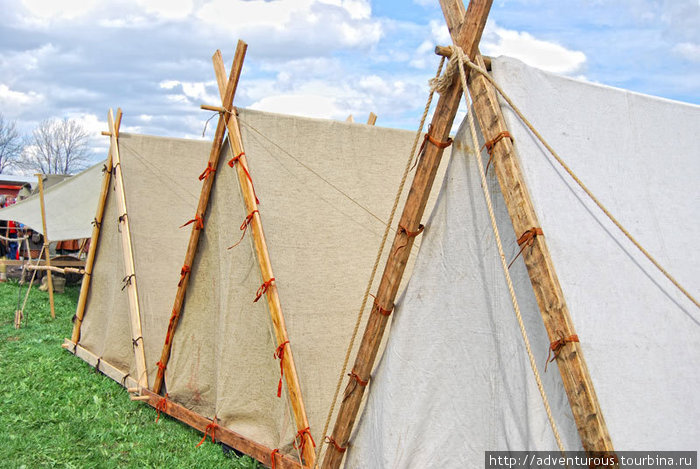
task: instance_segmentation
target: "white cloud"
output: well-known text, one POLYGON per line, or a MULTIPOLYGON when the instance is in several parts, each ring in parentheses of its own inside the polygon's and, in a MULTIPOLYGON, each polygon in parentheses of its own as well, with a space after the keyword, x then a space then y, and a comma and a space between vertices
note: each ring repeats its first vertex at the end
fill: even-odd
POLYGON ((98 4, 97 0, 22 0, 23 6, 37 19, 44 20, 71 19, 87 14, 92 8, 98 4))
POLYGON ((193 0, 136 0, 135 2, 137 7, 143 9, 146 13, 155 15, 158 17, 165 19, 181 19, 189 16, 193 9, 193 0))
POLYGON ((26 92, 16 91, 4 84, 0 83, 0 108, 7 109, 17 109, 23 106, 33 105, 43 100, 44 96, 38 93, 32 91, 26 92))
POLYGON ((675 45, 672 50, 673 53, 689 61, 694 62, 700 62, 700 44, 689 42, 684 42, 675 45))
POLYGON ((281 94, 265 97, 251 105, 250 108, 264 111, 319 118, 336 118, 344 113, 338 106, 335 99, 331 97, 313 94, 281 94))
POLYGON ((516 58, 532 66, 551 72, 570 75, 578 72, 586 61, 586 56, 583 52, 568 49, 554 42, 538 39, 526 32, 520 32, 499 27, 494 25, 485 35, 481 45, 481 52, 487 55, 496 56, 504 55, 516 58))
POLYGON ((200 104, 206 104, 217 103, 218 101, 216 96, 208 92, 208 88, 211 88, 217 83, 213 82, 192 82, 173 80, 164 80, 159 83, 159 87, 162 89, 171 90, 179 90, 181 93, 169 95, 169 99, 176 101, 187 101, 200 102, 200 104))

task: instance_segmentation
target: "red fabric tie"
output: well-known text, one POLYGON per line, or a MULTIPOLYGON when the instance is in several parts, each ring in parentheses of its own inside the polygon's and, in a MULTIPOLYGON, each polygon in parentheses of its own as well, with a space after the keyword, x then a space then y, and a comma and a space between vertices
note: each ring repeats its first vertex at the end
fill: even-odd
POLYGON ((184 227, 188 225, 196 222, 195 226, 197 230, 202 230, 204 227, 202 218, 198 213, 195 217, 184 224, 180 226, 180 228, 184 227))
POLYGON ((159 400, 156 405, 157 415, 156 424, 159 420, 159 419, 161 411, 163 412, 167 412, 167 403, 168 395, 166 392, 166 395, 159 400))
POLYGON ((172 333, 173 333, 175 319, 176 319, 178 315, 177 311, 173 308, 169 322, 165 340, 166 345, 170 343, 172 333))
POLYGON ((271 284, 271 283, 275 281, 275 280, 274 276, 267 281, 262 284, 259 288, 256 293, 256 298, 255 296, 254 302, 257 302, 268 290, 271 284))
POLYGON ((215 432, 219 427, 216 423, 217 418, 215 415, 213 420, 205 429, 204 435, 202 439, 197 445, 196 447, 198 447, 202 445, 206 440, 207 435, 210 434, 210 435, 212 442, 215 442, 215 432))
POLYGON ((178 287, 182 286, 182 284, 186 276, 191 270, 190 266, 186 265, 184 265, 181 269, 180 275, 180 279, 178 283, 178 287))
POLYGON ((280 377, 278 385, 277 396, 279 398, 281 397, 282 383, 283 376, 284 372, 283 364, 285 345, 289 344, 289 339, 278 346, 273 356, 276 359, 280 359, 280 377))
MULTIPOLYGON (((252 178, 246 166, 241 164, 241 168, 242 168, 251 184, 256 202, 256 204, 260 204, 260 201, 258 200, 252 178)), ((232 169, 235 164, 240 162, 240 158, 245 155, 245 152, 241 152, 236 156, 229 160, 228 164, 232 169)))
POLYGON ((254 217, 254 214, 259 212, 258 210, 254 210, 249 214, 248 214, 243 222, 240 227, 240 230, 243 231, 241 237, 236 243, 226 249, 231 249, 235 247, 241 243, 244 237, 246 232, 254 217))
POLYGON ((554 361, 558 356, 562 347, 568 343, 579 342, 579 337, 575 334, 553 341, 550 345, 550 350, 549 350, 546 364, 545 369, 546 373, 548 363, 554 361))
POLYGON ((305 428, 298 431, 293 444, 294 448, 299 450, 299 452, 303 455, 306 443, 306 439, 304 438, 304 434, 308 435, 311 440, 312 445, 315 447, 315 443, 311 435, 309 426, 305 428))
POLYGON ((201 181, 208 178, 210 174, 216 171, 216 169, 212 166, 211 162, 207 162, 207 166, 203 172, 200 175, 198 179, 201 181))
POLYGON ((271 457, 271 469, 276 469, 276 462, 275 455, 278 454, 279 454, 279 449, 273 449, 271 452, 270 459, 271 457))

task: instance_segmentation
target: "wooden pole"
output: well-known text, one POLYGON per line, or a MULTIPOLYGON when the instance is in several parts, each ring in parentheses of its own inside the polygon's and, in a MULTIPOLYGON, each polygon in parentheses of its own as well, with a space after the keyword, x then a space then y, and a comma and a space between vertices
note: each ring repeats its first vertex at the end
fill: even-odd
MULTIPOLYGON (((289 341, 284 318, 276 284, 272 282, 267 290, 266 298, 278 346, 285 347, 282 362, 284 378, 286 382, 292 408, 300 438, 304 439, 302 456, 307 467, 315 467, 315 445, 309 431, 303 431, 309 427, 300 385, 292 351, 292 345, 289 341)), ((254 189, 247 163, 237 118, 234 111, 227 123, 229 139, 235 156, 240 156, 236 168, 247 212, 253 215, 251 226, 255 250, 258 260, 262 278, 264 282, 274 278, 273 272, 254 189)), ((223 61, 214 65, 222 100, 225 96, 221 81, 226 77, 223 61)))
MULTIPOLYGON (((193 223, 183 265, 188 267, 183 270, 184 276, 180 282, 176 294, 172 314, 172 319, 169 323, 164 346, 161 354, 160 363, 153 388, 154 393, 159 394, 162 388, 164 377, 164 372, 170 357, 172 341, 167 338, 172 338, 178 322, 189 280, 189 269, 193 264, 197 249, 201 230, 197 227, 197 223, 193 223)), ((225 90, 225 95, 222 101, 225 109, 231 109, 247 48, 247 44, 239 39, 229 78, 223 77, 223 81, 218 81, 219 87, 223 86, 225 90)), ((226 130, 226 124, 231 114, 226 112, 220 114, 207 166, 217 169, 222 148, 222 144, 226 130)), ((196 214, 205 220, 210 195, 217 172, 212 172, 204 179, 197 208, 196 214)), ((212 59, 215 65, 221 60, 221 52, 217 50, 212 59)))
MULTIPOLYGON (((39 191, 40 193, 40 205, 41 209, 44 244, 44 251, 46 263, 46 266, 50 267, 50 263, 49 240, 47 230, 43 184, 43 174, 37 174, 39 191)), ((55 318, 55 310, 52 274, 50 270, 47 273, 48 290, 49 294, 51 318, 55 318)))
MULTIPOLYGON (((413 244, 415 237, 407 234, 417 232, 444 149, 428 142, 422 156, 417 163, 416 172, 403 211, 395 237, 384 271, 376 297, 353 367, 353 372, 364 382, 369 380, 370 376, 389 316, 382 313, 393 310, 393 305, 413 244)), ((351 377, 345 390, 331 437, 340 447, 346 447, 359 409, 366 386, 360 385, 358 381, 351 377)), ((456 80, 440 97, 435 110, 431 126, 431 135, 433 139, 443 142, 447 141, 462 95, 460 84, 456 80)), ((468 15, 464 25, 470 25, 461 29, 459 44, 470 57, 474 57, 493 0, 475 0, 470 3, 468 15)), ((344 454, 336 450, 333 445, 328 445, 322 467, 326 469, 339 468, 344 454)))
MULTIPOLYGON (((148 382, 144 347, 141 324, 141 319, 137 283, 130 230, 130 224, 127 207, 123 176, 118 145, 118 134, 112 110, 110 109, 108 115, 108 123, 111 134, 111 148, 110 152, 112 156, 115 185, 119 215, 118 223, 120 230, 125 271, 124 284, 123 288, 127 290, 132 339, 137 375, 137 380, 139 388, 148 388, 148 382)), ((122 117, 120 112, 118 118, 122 117)))
POLYGON ((371 112, 370 112, 367 123, 369 125, 375 125, 377 120, 377 116, 375 113, 371 112))
MULTIPOLYGON (((107 161, 105 165, 102 184, 95 217, 91 240, 85 265, 85 275, 83 276, 79 298, 75 316, 75 320, 71 338, 71 342, 78 343, 80 339, 80 331, 84 316, 87 298, 91 282, 94 261, 100 234, 107 197, 111 180, 112 168, 112 152, 110 147, 107 161)), ((117 111, 117 122, 120 123, 122 114, 120 107, 117 111)), ((115 125, 115 129, 118 139, 119 125, 115 125)))
MULTIPOLYGON (((613 452, 614 448, 603 415, 579 342, 566 342, 556 357, 562 380, 584 449, 590 454, 601 452, 613 452)), ((553 342, 577 335, 547 246, 545 231, 544 236, 535 236, 533 245, 523 250, 522 254, 549 338, 553 342)), ((516 235, 521 235, 534 227, 540 226, 514 147, 510 139, 504 137, 493 149, 493 165, 516 235)), ((473 107, 485 140, 489 141, 507 129, 493 86, 481 74, 473 73, 468 83, 469 90, 473 100, 473 107)), ((479 54, 475 62, 482 68, 486 67, 479 54)), ((447 18, 448 22, 454 22, 455 18, 447 18)))

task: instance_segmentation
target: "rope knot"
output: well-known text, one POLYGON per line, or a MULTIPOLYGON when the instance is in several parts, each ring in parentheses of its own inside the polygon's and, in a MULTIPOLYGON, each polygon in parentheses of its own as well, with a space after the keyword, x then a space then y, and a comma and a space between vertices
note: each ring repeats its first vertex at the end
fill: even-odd
POLYGON ((409 239, 417 236, 422 233, 425 227, 423 224, 419 224, 417 230, 413 232, 408 230, 406 227, 399 223, 398 229, 398 233, 403 233, 406 235, 406 239, 405 243, 395 248, 394 254, 398 253, 399 250, 404 248, 408 245, 409 239))
POLYGON ((246 232, 252 221, 255 213, 260 213, 257 209, 249 213, 244 220, 239 229, 243 232, 240 239, 236 243, 226 249, 230 250, 235 247, 241 243, 244 237, 246 232))
POLYGON ((202 181, 206 179, 210 176, 210 174, 216 171, 216 168, 213 167, 211 162, 207 162, 207 166, 203 172, 199 175, 199 181, 202 181))
POLYGON ((182 286, 184 280, 187 275, 187 274, 191 272, 191 267, 187 265, 183 265, 181 269, 180 275, 180 279, 178 283, 178 287, 182 286))
POLYGON ((256 296, 253 302, 257 302, 264 294, 266 294, 271 284, 275 281, 275 280, 274 276, 261 285, 257 291, 256 296))
POLYGON ((539 236, 543 236, 543 230, 539 227, 534 227, 530 229, 525 231, 517 240, 518 245, 521 247, 519 251, 510 263, 509 262, 508 268, 510 268, 515 261, 522 253, 526 247, 533 245, 536 237, 539 236))
POLYGON ((163 374, 166 369, 168 367, 160 361, 158 361, 156 365, 158 367, 159 373, 163 374))
POLYGON ((352 378, 361 386, 367 386, 369 380, 362 380, 357 373, 354 370, 352 371, 346 375, 352 378))
POLYGON ((276 462, 275 455, 280 453, 278 448, 272 450, 270 456, 271 460, 271 464, 270 468, 272 469, 276 469, 276 462))
POLYGON ((123 285, 121 289, 122 291, 128 286, 132 284, 132 280, 135 276, 135 274, 129 274, 122 279, 123 285))
POLYGON ((568 343, 579 342, 579 337, 575 334, 574 334, 567 337, 563 337, 555 341, 551 342, 545 367, 545 372, 546 372, 548 364, 557 359, 562 348, 568 343))
POLYGON ((157 423, 159 420, 161 411, 162 412, 167 413, 168 394, 166 393, 164 397, 163 397, 157 402, 155 407, 157 411, 157 417, 155 422, 157 423))
MULTIPOLYGON (((260 204, 260 201, 258 200, 252 178, 245 164, 239 167, 241 167, 245 173, 251 185, 253 192, 255 198, 256 204, 260 204)), ((235 164, 240 162, 241 157, 245 156, 245 152, 241 152, 236 156, 231 159, 228 164, 232 169, 235 164)))
POLYGON ((215 432, 220 426, 216 423, 217 419, 216 414, 211 423, 206 426, 203 438, 197 445, 196 447, 200 447, 206 440, 207 435, 210 435, 212 442, 216 443, 215 436, 215 432))
POLYGON ((184 227, 190 224, 195 223, 195 228, 199 230, 201 230, 204 228, 203 219, 199 214, 196 214, 194 218, 181 225, 180 228, 184 227))
POLYGON ((326 436, 324 441, 328 444, 333 446, 337 452, 341 453, 341 454, 346 452, 347 448, 348 447, 341 447, 332 436, 326 436))
POLYGON ((307 435, 310 440, 313 446, 313 447, 317 447, 310 432, 310 427, 305 428, 298 431, 293 444, 293 447, 303 454, 306 443, 306 439, 303 435, 307 435))
POLYGON ((486 148, 488 155, 489 153, 489 158, 486 165, 485 174, 488 174, 488 171, 493 159, 494 154, 493 151, 496 144, 504 138, 509 138, 513 142, 513 138, 508 131, 501 131, 497 136, 490 140, 484 143, 481 149, 486 148))
POLYGON ((283 363, 285 348, 286 345, 289 344, 289 340, 286 340, 277 347, 272 357, 280 360, 280 378, 278 383, 277 396, 279 398, 281 397, 282 385, 282 381, 284 373, 283 363))

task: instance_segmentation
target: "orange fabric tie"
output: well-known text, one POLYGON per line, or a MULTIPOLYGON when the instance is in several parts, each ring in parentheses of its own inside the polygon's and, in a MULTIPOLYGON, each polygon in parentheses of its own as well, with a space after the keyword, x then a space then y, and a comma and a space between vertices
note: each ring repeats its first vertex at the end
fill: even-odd
MULTIPOLYGON (((252 178, 248 170, 245 165, 241 165, 242 168, 251 184, 256 202, 256 204, 260 204, 260 201, 258 200, 252 178)), ((245 155, 245 152, 241 152, 236 156, 229 160, 228 164, 232 169, 235 164, 240 162, 240 158, 245 155)))
POLYGON ((280 377, 278 385, 277 393, 277 397, 280 398, 281 396, 282 385, 282 381, 284 373, 283 363, 285 348, 286 345, 289 344, 289 339, 279 345, 274 353, 273 357, 280 360, 280 377))
POLYGON ((173 333, 175 319, 177 318, 178 314, 178 313, 174 308, 170 316, 168 327, 166 334, 165 343, 166 345, 170 343, 172 333, 173 333))
POLYGON ((200 175, 198 179, 201 181, 208 178, 210 174, 216 171, 216 170, 217 169, 212 166, 211 162, 207 162, 207 166, 203 172, 200 175))
POLYGON ((315 443, 312 436, 310 432, 310 428, 308 427, 298 431, 293 444, 294 448, 298 450, 303 455, 306 443, 306 439, 304 438, 304 434, 308 435, 310 439, 313 446, 316 447, 315 443))
POLYGON ((369 381, 367 380, 363 380, 358 376, 354 370, 350 372, 352 373, 348 373, 348 376, 355 379, 358 384, 364 387, 365 386, 367 385, 369 381))
POLYGON ((556 340, 551 343, 545 367, 545 372, 546 372, 548 364, 556 359, 558 356, 562 347, 568 343, 579 342, 579 337, 575 334, 556 340))
POLYGON ((541 228, 537 227, 534 227, 524 232, 518 239, 517 242, 521 248, 517 254, 513 259, 508 266, 509 269, 515 261, 522 253, 527 246, 533 246, 536 236, 542 236, 543 232, 541 228))
POLYGON ((156 364, 159 370, 159 373, 164 373, 164 372, 166 369, 166 365, 164 364, 160 361, 158 361, 157 364, 156 364))
POLYGON ((215 414, 213 421, 209 424, 206 426, 203 438, 202 439, 197 445, 196 447, 198 447, 202 445, 206 440, 207 435, 209 434, 213 443, 215 443, 215 432, 219 427, 216 422, 217 418, 215 414))
POLYGON ((416 159, 416 160, 411 168, 411 170, 416 166, 420 158, 424 153, 427 143, 429 142, 434 145, 440 149, 444 149, 450 146, 453 142, 452 138, 448 138, 447 141, 442 142, 434 138, 431 134, 432 128, 432 124, 428 125, 428 130, 424 136, 424 138, 418 153, 420 157, 416 159))
POLYGON ((246 232, 254 217, 254 214, 259 212, 258 210, 254 210, 249 214, 248 214, 243 222, 240 227, 240 230, 243 231, 241 237, 236 243, 231 246, 227 248, 229 250, 235 247, 241 243, 244 237, 246 232))
POLYGON ((398 251, 408 245, 408 239, 415 237, 422 233, 425 228, 423 224, 419 224, 417 231, 413 232, 410 231, 399 223, 398 230, 399 233, 405 233, 407 238, 405 243, 401 246, 397 246, 394 252, 395 255, 398 251))
POLYGON ((336 450, 337 451, 342 454, 342 453, 346 452, 347 448, 348 447, 342 447, 330 436, 326 436, 325 438, 325 442, 329 444, 333 445, 336 450))
POLYGON ((156 405, 157 415, 156 424, 159 420, 161 411, 162 412, 167 412, 167 405, 168 395, 166 392, 166 395, 159 400, 156 405))
POLYGON ((393 310, 393 305, 391 309, 386 309, 381 306, 381 304, 380 306, 375 296, 374 303, 374 305, 378 310, 379 313, 385 316, 390 316, 393 310))
POLYGON ((186 265, 184 265, 181 269, 180 275, 180 279, 178 283, 178 287, 182 286, 182 284, 186 276, 191 270, 190 266, 186 265))
POLYGON ((489 155, 489 159, 486 166, 485 174, 488 174, 488 170, 493 158, 493 150, 495 146, 498 142, 504 138, 509 138, 512 143, 513 138, 508 131, 504 131, 499 133, 496 137, 486 142, 481 149, 486 148, 489 155))
POLYGON ((184 227, 188 225, 196 222, 195 226, 197 230, 202 230, 204 227, 202 218, 198 213, 195 217, 184 224, 180 226, 180 228, 184 227))
POLYGON ((276 469, 276 462, 275 455, 280 453, 278 448, 272 450, 270 455, 271 461, 271 469, 276 469))
POLYGON ((262 284, 259 288, 256 293, 256 298, 255 296, 254 302, 257 302, 268 290, 271 284, 271 283, 275 281, 275 280, 274 276, 267 281, 262 284))

